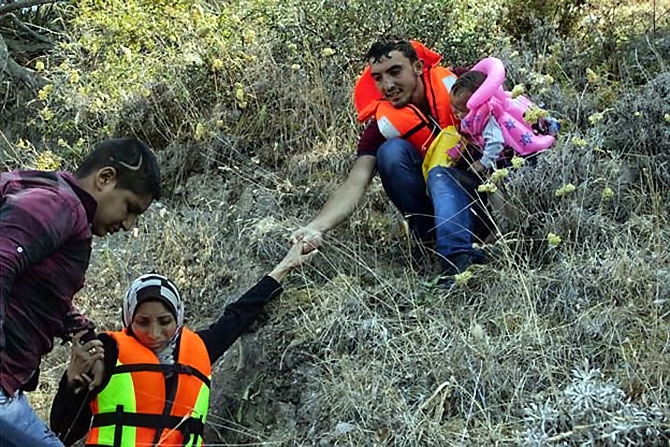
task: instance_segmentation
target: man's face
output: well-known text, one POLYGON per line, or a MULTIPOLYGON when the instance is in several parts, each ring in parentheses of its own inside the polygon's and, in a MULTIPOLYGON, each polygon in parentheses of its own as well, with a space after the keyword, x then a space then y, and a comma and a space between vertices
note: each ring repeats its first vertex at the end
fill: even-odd
POLYGON ((92 225, 92 232, 97 236, 103 236, 117 232, 121 229, 128 230, 135 224, 137 217, 147 209, 152 200, 152 196, 141 196, 129 190, 116 187, 116 180, 113 168, 111 173, 107 172, 102 175, 100 173, 96 178, 98 187, 96 196, 97 206, 92 225))
POLYGON ((472 96, 472 92, 466 90, 462 90, 451 97, 451 107, 453 112, 459 119, 463 119, 467 115, 469 111, 467 107, 467 103, 471 96, 472 96))
POLYGON ((418 60, 413 63, 400 51, 395 50, 389 53, 388 57, 384 56, 376 62, 372 59, 369 61, 371 68, 371 73, 377 88, 392 105, 397 108, 403 107, 413 102, 422 100, 416 97, 418 94, 418 88, 421 84, 421 77, 423 62, 418 60))

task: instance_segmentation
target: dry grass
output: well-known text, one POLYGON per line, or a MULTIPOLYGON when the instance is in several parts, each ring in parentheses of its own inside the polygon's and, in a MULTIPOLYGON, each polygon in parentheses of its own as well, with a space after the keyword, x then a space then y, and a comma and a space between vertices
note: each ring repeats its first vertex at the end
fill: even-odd
MULTIPOLYGON (((602 200, 602 178, 617 179, 619 163, 591 158, 587 149, 578 162, 569 144, 564 142, 535 166, 513 174, 505 187, 518 218, 507 223, 503 237, 489 248, 492 263, 477 268, 469 282, 446 294, 425 287, 426 279, 411 270, 401 225, 377 184, 349 225, 335 231, 316 263, 291 277, 281 302, 272 305, 256 331, 234 347, 217 367, 209 428, 210 441, 249 445, 643 445, 667 445, 668 427, 668 292, 670 271, 668 214, 654 197, 664 191, 640 190, 645 184, 619 183, 613 203, 602 200), (553 191, 569 179, 577 188, 571 196, 556 198, 553 191), (563 242, 552 249, 544 238, 549 230, 561 235, 563 242)), ((77 299, 103 329, 118 329, 120 300, 124 286, 138 273, 155 270, 173 277, 185 293, 189 325, 201 328, 282 256, 287 235, 301 217, 312 214, 337 182, 336 176, 306 177, 300 173, 347 165, 349 149, 323 149, 329 161, 305 154, 282 170, 260 176, 249 168, 197 176, 187 183, 176 201, 152 208, 135 233, 97 242, 86 288, 77 299)), ((64 366, 65 351, 60 349, 45 364, 42 391, 46 403, 64 366)))

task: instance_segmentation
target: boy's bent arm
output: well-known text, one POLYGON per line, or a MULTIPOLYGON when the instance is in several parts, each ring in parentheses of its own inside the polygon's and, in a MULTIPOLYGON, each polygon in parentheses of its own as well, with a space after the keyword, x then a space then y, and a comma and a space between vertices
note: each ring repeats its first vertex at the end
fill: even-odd
POLYGON ((36 189, 16 197, 7 198, 0 209, 0 346, 4 347, 5 340, 3 328, 7 302, 13 288, 15 279, 25 270, 49 256, 67 239, 71 230, 72 210, 58 195, 45 190, 36 189))

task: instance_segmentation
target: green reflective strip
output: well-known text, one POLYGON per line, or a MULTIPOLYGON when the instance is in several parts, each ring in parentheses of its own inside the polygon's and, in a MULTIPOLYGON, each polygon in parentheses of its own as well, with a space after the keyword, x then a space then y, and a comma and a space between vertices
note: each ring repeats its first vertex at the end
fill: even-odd
MULTIPOLYGON (((116 412, 117 405, 123 405, 123 412, 132 413, 137 413, 134 389, 131 373, 121 373, 112 375, 108 385, 98 394, 97 398, 99 413, 116 412)), ((98 427, 99 432, 98 443, 101 444, 114 445, 114 436, 116 427, 112 425, 98 427)), ((136 427, 123 426, 122 430, 121 447, 135 447, 136 439, 136 427)), ((117 359, 117 366, 123 365, 117 359)))
MULTIPOLYGON (((208 410, 210 393, 210 389, 204 384, 202 384, 197 398, 193 408, 192 417, 199 420, 201 416, 203 425, 205 424, 208 410)), ((202 447, 202 436, 199 436, 196 444, 194 446, 192 439, 185 447, 202 447)), ((211 380, 211 376, 207 376, 211 380)))

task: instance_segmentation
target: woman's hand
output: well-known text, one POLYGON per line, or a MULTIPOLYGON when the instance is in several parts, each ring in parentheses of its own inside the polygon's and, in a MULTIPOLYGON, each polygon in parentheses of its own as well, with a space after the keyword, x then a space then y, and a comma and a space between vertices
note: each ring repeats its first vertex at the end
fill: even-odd
POLYGON ((299 239, 291 248, 283 259, 272 271, 269 275, 277 281, 281 282, 290 270, 299 266, 315 255, 319 251, 314 249, 308 250, 305 246, 306 242, 299 239))
POLYGON ((100 384, 102 380, 102 376, 104 372, 104 350, 102 342, 96 338, 82 344, 81 337, 89 331, 84 330, 74 335, 70 362, 67 369, 67 378, 69 386, 73 388, 76 394, 86 388, 91 389, 100 384))

